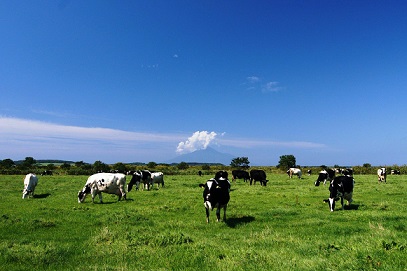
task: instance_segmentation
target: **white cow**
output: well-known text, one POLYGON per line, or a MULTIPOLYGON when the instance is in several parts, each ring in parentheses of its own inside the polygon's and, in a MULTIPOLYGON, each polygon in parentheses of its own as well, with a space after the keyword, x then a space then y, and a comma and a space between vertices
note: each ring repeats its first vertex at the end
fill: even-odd
POLYGON ((378 179, 378 183, 383 182, 383 181, 386 182, 387 175, 386 170, 387 169, 383 167, 383 168, 378 169, 377 171, 378 179))
POLYGON ((302 173, 300 169, 298 168, 290 168, 290 169, 286 171, 288 172, 286 172, 291 179, 293 175, 297 175, 299 179, 300 178, 301 180, 302 174, 302 173))
POLYGON ((151 186, 153 187, 155 182, 156 184, 157 182, 157 186, 158 188, 161 183, 161 187, 164 187, 164 174, 161 172, 153 172, 155 173, 151 173, 151 186))
POLYGON ((110 194, 114 194, 118 195, 118 201, 122 198, 126 199, 126 189, 125 191, 126 183, 126 175, 119 173, 96 173, 98 174, 91 175, 88 179, 82 191, 78 191, 78 202, 81 203, 84 201, 87 194, 91 194, 92 198, 92 202, 94 202, 94 198, 99 194, 100 203, 102 203, 102 192, 110 194))
POLYGON ((34 191, 38 183, 38 179, 36 175, 31 173, 30 173, 26 175, 24 181, 24 187, 23 194, 22 198, 24 199, 28 197, 30 196, 28 195, 34 196, 34 191))

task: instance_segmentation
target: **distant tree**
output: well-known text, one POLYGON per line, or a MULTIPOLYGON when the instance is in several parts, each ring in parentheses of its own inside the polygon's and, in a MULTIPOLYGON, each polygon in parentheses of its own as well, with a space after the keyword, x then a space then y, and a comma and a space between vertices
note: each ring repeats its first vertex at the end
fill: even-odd
POLYGON ((231 160, 230 166, 236 168, 248 169, 250 166, 249 167, 250 161, 249 163, 248 157, 238 157, 231 160))
POLYGON ((204 170, 210 170, 210 166, 207 164, 203 164, 205 165, 202 165, 201 169, 204 170))
POLYGON ((363 166, 365 168, 371 168, 371 164, 369 163, 364 163, 363 166))
POLYGON ((82 161, 79 161, 75 162, 75 167, 82 167, 85 163, 82 161))
POLYGON ((182 162, 178 164, 177 167, 179 170, 184 170, 189 168, 189 166, 186 162, 182 162))
POLYGON ((51 163, 47 165, 46 168, 47 170, 51 170, 51 171, 56 169, 56 166, 53 164, 51 163))
POLYGON ((123 173, 127 172, 127 168, 125 164, 121 162, 117 162, 119 163, 115 163, 113 166, 113 169, 123 173))
POLYGON ((30 157, 26 157, 23 162, 23 165, 26 167, 31 167, 35 165, 36 162, 37 164, 37 162, 34 158, 30 157))
POLYGON ((15 164, 13 160, 9 159, 5 159, 1 161, 0 162, 0 167, 5 168, 7 169, 12 167, 16 165, 15 164))
POLYGON ((108 172, 110 171, 110 167, 106 164, 98 160, 99 161, 95 161, 93 165, 93 170, 96 172, 108 172))
POLYGON ((147 165, 147 166, 149 169, 153 169, 156 168, 157 164, 158 163, 153 162, 149 162, 147 165))
POLYGON ((296 157, 295 159, 294 155, 282 155, 281 157, 280 155, 280 160, 278 165, 276 166, 279 168, 283 170, 291 168, 296 166, 296 157))
POLYGON ((61 165, 60 168, 64 170, 67 170, 71 168, 71 165, 67 163, 65 163, 61 165))

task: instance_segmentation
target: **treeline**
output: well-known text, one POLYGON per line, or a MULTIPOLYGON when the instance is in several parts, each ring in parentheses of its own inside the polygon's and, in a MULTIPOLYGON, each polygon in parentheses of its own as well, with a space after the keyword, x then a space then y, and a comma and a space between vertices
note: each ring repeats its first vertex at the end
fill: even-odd
MULTIPOLYGON (((92 164, 81 161, 76 162, 59 160, 36 160, 31 157, 26 157, 25 160, 15 161, 8 159, 0 160, 0 174, 7 175, 24 175, 28 173, 34 173, 39 175, 47 171, 57 175, 90 175, 99 172, 120 172, 124 173, 131 171, 146 169, 153 171, 160 171, 167 175, 197 175, 199 170, 204 175, 213 175, 216 171, 225 170, 230 172, 234 169, 238 169, 238 166, 228 166, 220 164, 209 164, 189 163, 183 162, 176 164, 159 164, 154 162, 150 162, 146 164, 142 163, 123 163, 119 162, 114 164, 107 164, 100 161, 96 161, 92 164)), ((354 175, 364 174, 377 174, 377 169, 383 166, 373 166, 367 163, 360 166, 352 166, 354 175)), ((284 174, 287 169, 281 166, 253 166, 249 167, 247 166, 243 168, 247 170, 254 169, 262 169, 269 173, 284 174)), ((323 165, 319 166, 305 166, 301 167, 304 177, 309 169, 313 175, 319 174, 317 173, 328 166, 323 165)), ((395 165, 391 166, 385 166, 389 175, 392 170, 399 170, 401 174, 407 174, 407 165, 395 165)), ((336 165, 330 168, 346 168, 336 165)))

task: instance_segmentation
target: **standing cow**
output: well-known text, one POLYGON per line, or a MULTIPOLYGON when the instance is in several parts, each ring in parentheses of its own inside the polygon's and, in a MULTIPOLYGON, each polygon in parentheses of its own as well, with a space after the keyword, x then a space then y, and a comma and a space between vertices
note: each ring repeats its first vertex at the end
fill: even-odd
POLYGON ((250 184, 251 186, 254 179, 254 184, 257 181, 259 181, 261 185, 262 186, 266 186, 268 181, 266 178, 266 174, 264 170, 255 170, 255 169, 250 171, 250 184))
POLYGON ((32 173, 30 173, 26 175, 24 179, 24 187, 23 192, 22 199, 24 199, 30 196, 30 195, 34 197, 34 192, 36 187, 38 183, 38 179, 36 175, 32 173))
POLYGON ((221 176, 218 180, 214 178, 207 180, 205 184, 199 184, 200 187, 204 188, 203 195, 204 202, 204 206, 206 211, 206 220, 208 224, 209 222, 210 211, 217 207, 216 214, 218 223, 220 220, 220 210, 223 209, 224 211, 223 220, 226 221, 226 213, 227 205, 230 199, 230 189, 231 185, 228 179, 221 176))
POLYGON ((315 182, 315 186, 319 186, 322 180, 325 186, 327 180, 332 181, 334 179, 335 175, 335 171, 331 169, 325 169, 319 172, 318 178, 315 182))
POLYGON ((286 173, 288 174, 289 178, 292 178, 293 175, 297 175, 300 180, 302 176, 302 171, 298 168, 289 168, 286 173))
POLYGON ((82 191, 78 191, 78 202, 81 203, 85 200, 87 194, 91 194, 92 198, 92 202, 94 202, 94 198, 99 194, 100 203, 103 203, 101 193, 115 194, 118 195, 118 200, 120 201, 122 197, 126 200, 126 192, 125 188, 126 184, 126 175, 119 173, 96 173, 98 174, 91 175, 88 179, 82 191))
POLYGON ((160 183, 162 188, 163 186, 164 188, 164 174, 161 172, 153 172, 155 173, 151 173, 151 185, 152 189, 154 187, 154 183, 157 183, 157 187, 159 188, 160 183))
POLYGON ((328 200, 323 200, 328 202, 329 204, 330 211, 333 212, 335 207, 335 201, 341 199, 341 201, 342 211, 344 208, 344 200, 345 198, 348 202, 349 206, 353 200, 352 197, 353 195, 354 181, 353 177, 347 176, 339 176, 334 178, 331 182, 329 187, 330 195, 328 200))
POLYGON ((244 179, 244 182, 247 182, 245 181, 250 180, 250 176, 248 172, 244 170, 233 170, 232 173, 232 181, 236 181, 236 179, 244 179))
POLYGON ((386 182, 387 177, 386 168, 383 167, 383 168, 378 169, 377 171, 378 179, 378 183, 383 182, 383 181, 386 182))

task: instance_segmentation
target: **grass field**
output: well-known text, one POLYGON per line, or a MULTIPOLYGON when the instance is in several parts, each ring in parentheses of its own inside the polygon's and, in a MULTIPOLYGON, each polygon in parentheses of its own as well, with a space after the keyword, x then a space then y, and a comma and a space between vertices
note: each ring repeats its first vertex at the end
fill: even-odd
POLYGON ((117 196, 103 194, 104 204, 92 204, 89 196, 82 205, 77 202, 77 193, 83 186, 88 176, 40 176, 35 198, 22 200, 23 176, 0 176, 0 270, 237 270, 407 270, 407 220, 406 203, 407 175, 389 176, 387 184, 378 184, 375 175, 355 175, 354 204, 342 211, 337 203, 335 212, 330 212, 327 204, 321 201, 329 196, 327 186, 314 187, 316 175, 306 176, 302 179, 288 179, 287 175, 268 174, 268 187, 252 186, 240 180, 232 184, 231 199, 228 209, 226 222, 217 223, 212 211, 210 224, 206 223, 201 190, 198 184, 213 176, 202 177, 183 175, 165 176, 166 187, 149 191, 130 191, 127 201, 117 202, 117 196))

